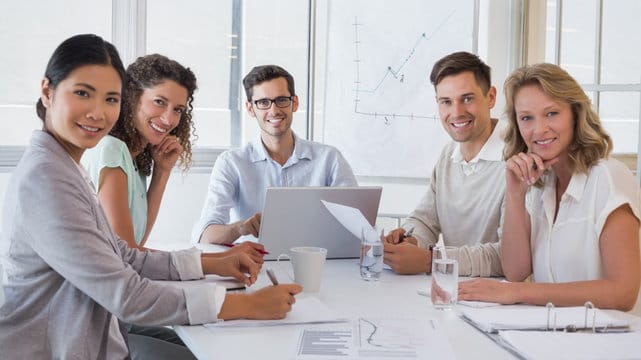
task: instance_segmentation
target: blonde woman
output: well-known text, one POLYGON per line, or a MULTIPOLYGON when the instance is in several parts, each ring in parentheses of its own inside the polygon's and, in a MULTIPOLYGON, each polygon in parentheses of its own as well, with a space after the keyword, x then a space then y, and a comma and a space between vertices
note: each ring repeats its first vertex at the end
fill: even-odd
POLYGON ((482 279, 460 283, 459 299, 493 301, 506 304, 523 303, 542 305, 551 302, 558 306, 578 306, 590 301, 600 308, 629 310, 634 306, 639 291, 641 275, 639 240, 641 195, 632 173, 620 162, 609 157, 613 143, 603 128, 597 114, 591 107, 590 101, 577 82, 566 71, 553 64, 538 64, 518 69, 508 77, 504 87, 509 125, 504 153, 506 161, 506 203, 501 250, 502 267, 508 283, 482 279), (522 282, 532 274, 534 282, 522 282))

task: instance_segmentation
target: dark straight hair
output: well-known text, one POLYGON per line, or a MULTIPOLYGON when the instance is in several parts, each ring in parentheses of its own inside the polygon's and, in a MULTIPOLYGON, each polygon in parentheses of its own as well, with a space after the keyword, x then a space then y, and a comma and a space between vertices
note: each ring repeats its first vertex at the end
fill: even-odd
MULTIPOLYGON (((79 67, 87 65, 111 65, 119 75, 124 89, 126 79, 124 66, 116 49, 112 44, 104 40, 99 36, 92 34, 83 34, 71 37, 61 43, 54 51, 47 65, 44 76, 49 80, 49 87, 55 89, 58 84, 69 76, 69 74, 79 67)), ((42 103, 41 99, 37 99, 36 110, 38 117, 44 121, 46 113, 46 109, 42 103)))
POLYGON ((294 80, 292 75, 280 66, 274 65, 263 65, 254 67, 243 79, 243 85, 246 93, 247 101, 251 101, 253 96, 253 87, 267 81, 282 77, 286 79, 290 96, 295 96, 294 80))
POLYGON ((462 51, 449 54, 442 58, 435 63, 430 74, 430 81, 435 88, 441 81, 445 77, 459 74, 468 71, 473 73, 477 83, 486 96, 491 86, 491 68, 481 60, 477 55, 467 52, 462 51))

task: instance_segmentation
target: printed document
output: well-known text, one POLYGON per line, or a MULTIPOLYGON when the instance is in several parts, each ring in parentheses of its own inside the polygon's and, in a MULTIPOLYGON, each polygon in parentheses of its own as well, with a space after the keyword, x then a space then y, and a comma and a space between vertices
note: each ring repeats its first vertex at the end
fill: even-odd
POLYGON ((328 359, 423 359, 427 358, 442 359, 454 359, 453 350, 443 330, 439 328, 438 322, 433 319, 393 318, 375 318, 362 317, 349 324, 320 326, 301 330, 295 349, 295 360, 328 359))

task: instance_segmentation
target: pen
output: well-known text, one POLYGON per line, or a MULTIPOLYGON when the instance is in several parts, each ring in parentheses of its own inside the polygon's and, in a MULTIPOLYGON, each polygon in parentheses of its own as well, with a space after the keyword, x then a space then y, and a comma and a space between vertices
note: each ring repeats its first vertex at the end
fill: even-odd
MULTIPOLYGON (((220 245, 222 245, 226 247, 232 248, 237 245, 234 244, 226 243, 224 243, 220 245)), ((269 253, 269 252, 262 250, 256 249, 260 254, 264 255, 268 255, 269 253)))
POLYGON ((266 270, 267 274, 273 285, 278 285, 279 283, 272 269, 271 268, 267 268, 266 270))
POLYGON ((416 227, 412 227, 402 235, 400 239, 401 243, 405 238, 411 237, 415 228, 416 227))

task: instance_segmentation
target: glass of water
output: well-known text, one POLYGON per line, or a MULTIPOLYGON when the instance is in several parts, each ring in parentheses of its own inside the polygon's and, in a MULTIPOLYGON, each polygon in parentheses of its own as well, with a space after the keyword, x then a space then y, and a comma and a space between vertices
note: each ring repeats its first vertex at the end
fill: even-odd
POLYGON ((359 260, 361 278, 368 281, 378 281, 380 277, 383 267, 383 247, 384 229, 380 227, 373 227, 373 228, 362 230, 361 242, 360 261, 359 260))
POLYGON ((431 292, 431 299, 434 307, 440 309, 452 309, 457 302, 458 288, 458 248, 450 246, 443 247, 433 247, 432 252, 431 292))

